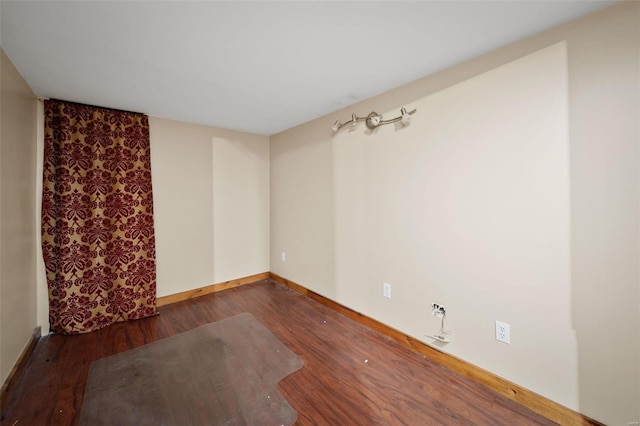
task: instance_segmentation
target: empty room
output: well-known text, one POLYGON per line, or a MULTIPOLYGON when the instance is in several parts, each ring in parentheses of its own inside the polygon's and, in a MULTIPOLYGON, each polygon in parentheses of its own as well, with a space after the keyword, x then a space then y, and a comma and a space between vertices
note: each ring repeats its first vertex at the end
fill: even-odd
POLYGON ((38 1, 1 0, 0 9, 0 425, 580 425, 638 426, 640 422, 640 2, 636 1, 38 1))

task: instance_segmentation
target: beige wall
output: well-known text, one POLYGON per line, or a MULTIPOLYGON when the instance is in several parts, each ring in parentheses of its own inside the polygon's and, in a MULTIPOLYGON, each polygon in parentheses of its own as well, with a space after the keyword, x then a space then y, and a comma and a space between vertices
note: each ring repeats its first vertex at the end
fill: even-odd
POLYGON ((267 137, 227 136, 221 135, 213 138, 213 177, 214 199, 213 221, 214 225, 214 276, 217 283, 269 270, 269 145, 267 137))
POLYGON ((569 55, 572 217, 572 320, 578 336, 578 371, 580 408, 610 424, 625 424, 640 417, 640 374, 638 367, 640 341, 630 337, 637 334, 639 327, 637 309, 639 296, 638 183, 639 166, 637 153, 640 139, 638 116, 639 103, 638 90, 640 76, 638 52, 638 33, 640 29, 640 3, 634 2, 612 8, 586 19, 583 24, 569 27, 569 55), (594 339, 594 335, 606 335, 606 339, 594 339))
POLYGON ((35 267, 36 263, 34 222, 35 200, 36 101, 35 95, 4 53, 0 48, 0 102, 1 106, 0 143, 0 382, 4 382, 30 338, 36 326, 36 288, 35 267))
POLYGON ((551 30, 271 137, 271 271, 434 345, 426 336, 437 330, 437 322, 429 314, 429 303, 436 301, 448 306, 448 327, 454 332, 452 344, 435 346, 608 424, 623 424, 640 419, 640 354, 639 277, 640 267, 638 131, 640 77, 639 54, 640 2, 625 3, 551 30), (336 119, 348 121, 353 111, 363 116, 374 110, 393 117, 402 105, 419 108, 411 127, 387 126, 369 134, 362 124, 353 133, 344 128, 334 136, 329 127, 336 119), (495 319, 511 323, 512 344, 507 346, 494 340, 495 319), (382 281, 392 283, 392 300, 382 298, 382 281), (280 252, 286 251, 286 262, 281 261, 280 252))
POLYGON ((210 130, 206 127, 150 117, 150 124, 152 175, 154 196, 154 217, 156 236, 157 268, 157 295, 162 296, 193 288, 214 284, 213 245, 213 214, 212 155, 213 149, 210 130))
POLYGON ((150 117, 151 147, 157 256, 158 296, 163 296, 269 270, 269 166, 268 137, 252 135, 170 120, 150 117))
MULTIPOLYGON (((570 289, 566 44, 562 42, 409 104, 420 111, 410 127, 384 126, 371 135, 364 131, 340 132, 333 137, 336 298, 359 312, 378 312, 378 319, 417 337, 438 332, 439 324, 426 308, 433 302, 444 303, 450 312, 448 325, 455 334, 454 342, 443 349, 512 380, 556 400, 577 395, 575 335, 570 325, 570 289), (489 332, 495 319, 511 323, 513 338, 510 347, 496 342, 489 332), (381 297, 382 281, 392 284, 393 299, 388 300, 381 297), (540 345, 564 347, 561 352, 539 351, 540 345), (555 329, 555 333, 543 334, 539 331, 555 329), (545 307, 537 309, 522 309, 529 306, 545 307)), ((380 111, 390 117, 399 111, 380 111)), ((577 404, 575 396, 566 403, 577 404)))

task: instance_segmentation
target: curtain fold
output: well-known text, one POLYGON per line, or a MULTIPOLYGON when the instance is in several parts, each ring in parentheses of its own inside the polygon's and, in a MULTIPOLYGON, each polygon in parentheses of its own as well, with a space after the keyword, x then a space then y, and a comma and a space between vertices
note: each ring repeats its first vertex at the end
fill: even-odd
POLYGON ((42 245, 48 285, 51 330, 58 333, 75 334, 91 332, 117 322, 142 318, 156 314, 156 267, 148 116, 140 114, 113 110, 48 99, 45 103, 45 127, 42 211, 42 245))

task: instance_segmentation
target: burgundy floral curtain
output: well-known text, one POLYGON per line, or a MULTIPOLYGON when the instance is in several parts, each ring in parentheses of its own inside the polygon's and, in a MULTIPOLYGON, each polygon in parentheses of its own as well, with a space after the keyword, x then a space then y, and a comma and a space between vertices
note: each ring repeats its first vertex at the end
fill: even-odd
POLYGON ((116 322, 146 317, 156 314, 156 268, 148 117, 141 114, 112 110, 53 100, 45 101, 45 135, 42 216, 42 243, 49 294, 50 322, 52 331, 67 334, 76 334, 94 331, 116 322))

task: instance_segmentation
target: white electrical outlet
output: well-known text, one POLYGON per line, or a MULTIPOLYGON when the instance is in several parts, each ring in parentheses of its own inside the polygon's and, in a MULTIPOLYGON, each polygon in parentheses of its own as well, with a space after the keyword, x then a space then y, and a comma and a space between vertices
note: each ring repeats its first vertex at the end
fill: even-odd
POLYGON ((383 296, 390 299, 391 297, 391 284, 385 283, 383 283, 383 296))
POLYGON ((496 320, 495 325, 495 336, 498 341, 508 344, 510 344, 510 325, 506 323, 496 320))
POLYGON ((438 303, 432 303, 432 314, 437 317, 440 318, 446 317, 446 310, 444 306, 438 303))
POLYGON ((286 254, 283 250, 281 253, 281 260, 282 262, 286 262, 286 254))

